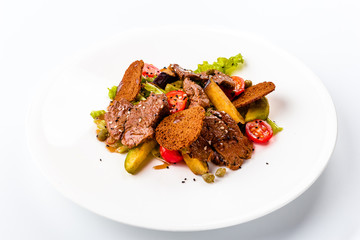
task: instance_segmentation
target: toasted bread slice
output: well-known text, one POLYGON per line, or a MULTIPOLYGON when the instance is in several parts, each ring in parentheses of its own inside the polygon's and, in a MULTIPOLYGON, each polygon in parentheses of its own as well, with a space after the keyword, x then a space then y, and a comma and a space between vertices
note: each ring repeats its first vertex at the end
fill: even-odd
POLYGON ((141 60, 137 60, 130 65, 126 71, 117 89, 117 93, 115 97, 115 100, 119 101, 123 98, 129 101, 133 101, 141 90, 141 82, 142 70, 144 66, 144 62, 141 60))
POLYGON ((203 107, 199 106, 178 112, 167 117, 162 120, 156 129, 156 139, 159 144, 165 148, 171 150, 179 150, 189 146, 191 144, 197 139, 200 134, 203 125, 203 121, 205 117, 205 111, 203 107))
POLYGON ((244 93, 240 95, 237 99, 232 102, 235 107, 238 108, 243 107, 261 98, 275 90, 275 84, 271 82, 262 82, 245 89, 244 93))

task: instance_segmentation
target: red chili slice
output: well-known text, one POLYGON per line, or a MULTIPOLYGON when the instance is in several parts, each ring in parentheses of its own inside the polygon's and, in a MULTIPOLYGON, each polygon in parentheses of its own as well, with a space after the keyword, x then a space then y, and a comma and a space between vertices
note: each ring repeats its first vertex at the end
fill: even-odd
POLYGON ((187 100, 187 96, 185 92, 178 90, 174 91, 171 91, 166 94, 168 102, 170 106, 170 113, 173 113, 184 110, 186 107, 187 100))
POLYGON ((268 142, 273 135, 273 132, 271 127, 266 121, 257 119, 258 120, 256 120, 246 123, 245 130, 246 134, 250 140, 251 140, 256 143, 264 143, 268 142))

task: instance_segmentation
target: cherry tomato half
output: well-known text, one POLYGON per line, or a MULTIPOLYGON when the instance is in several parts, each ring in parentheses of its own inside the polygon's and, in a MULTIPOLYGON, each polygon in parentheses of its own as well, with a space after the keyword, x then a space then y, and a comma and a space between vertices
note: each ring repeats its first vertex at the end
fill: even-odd
POLYGON ((243 78, 237 76, 233 76, 231 77, 235 83, 235 88, 233 89, 222 88, 222 89, 226 95, 230 100, 232 100, 237 96, 241 94, 245 89, 245 82, 243 78))
POLYGON ((246 134, 250 140, 251 140, 256 143, 264 143, 268 142, 273 135, 273 132, 271 127, 266 121, 257 119, 258 120, 256 120, 246 123, 245 130, 246 134))
POLYGON ((162 157, 166 162, 171 163, 175 163, 179 162, 183 160, 183 157, 179 151, 173 150, 169 150, 161 146, 160 147, 160 153, 162 157))
POLYGON ((178 90, 174 90, 176 91, 171 91, 166 94, 168 102, 170 106, 170 113, 173 113, 184 110, 186 106, 187 100, 187 96, 185 92, 178 90))
POLYGON ((160 74, 160 70, 158 68, 151 64, 144 63, 144 66, 142 71, 142 75, 145 77, 149 77, 151 78, 156 76, 160 74))
POLYGON ((230 77, 233 79, 236 85, 235 86, 235 87, 234 91, 235 97, 239 95, 240 93, 244 92, 245 88, 245 82, 243 78, 236 76, 234 76, 230 77))

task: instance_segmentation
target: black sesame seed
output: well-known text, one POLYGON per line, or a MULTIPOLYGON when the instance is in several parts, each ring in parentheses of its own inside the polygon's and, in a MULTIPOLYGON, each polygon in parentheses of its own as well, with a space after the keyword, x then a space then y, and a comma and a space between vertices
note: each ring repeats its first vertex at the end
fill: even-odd
POLYGON ((270 163, 266 162, 267 165, 270 163))
POLYGON ((102 159, 99 160, 102 161, 102 159))
POLYGON ((167 169, 169 169, 169 166, 166 166, 167 169))
POLYGON ((195 177, 194 179, 193 177, 193 181, 196 181, 195 177))
POLYGON ((185 183, 185 181, 182 181, 182 183, 185 183))
POLYGON ((109 147, 109 145, 106 145, 106 147, 109 147))
POLYGON ((187 180, 187 178, 184 178, 184 180, 187 180))

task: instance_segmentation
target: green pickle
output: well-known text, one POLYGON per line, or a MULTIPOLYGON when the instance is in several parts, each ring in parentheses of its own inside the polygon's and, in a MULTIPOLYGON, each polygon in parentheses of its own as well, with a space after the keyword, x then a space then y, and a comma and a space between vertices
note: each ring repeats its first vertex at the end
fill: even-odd
POLYGON ((135 174, 139 168, 140 166, 144 164, 149 154, 156 145, 157 144, 155 140, 151 140, 151 141, 146 142, 134 148, 130 149, 126 157, 124 165, 127 172, 131 174, 135 174))
POLYGON ((258 119, 265 120, 268 118, 269 112, 269 105, 268 100, 264 97, 250 104, 249 108, 245 116, 245 122, 249 122, 258 119))

